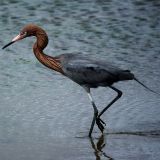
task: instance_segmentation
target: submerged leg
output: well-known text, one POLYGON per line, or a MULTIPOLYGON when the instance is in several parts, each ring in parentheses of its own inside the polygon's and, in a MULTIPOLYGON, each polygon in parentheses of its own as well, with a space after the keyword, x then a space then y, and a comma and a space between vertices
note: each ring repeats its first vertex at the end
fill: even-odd
POLYGON ((122 96, 122 91, 121 91, 116 88, 112 86, 109 86, 110 88, 117 92, 117 95, 106 107, 99 113, 98 118, 100 118, 103 113, 114 103, 122 96))

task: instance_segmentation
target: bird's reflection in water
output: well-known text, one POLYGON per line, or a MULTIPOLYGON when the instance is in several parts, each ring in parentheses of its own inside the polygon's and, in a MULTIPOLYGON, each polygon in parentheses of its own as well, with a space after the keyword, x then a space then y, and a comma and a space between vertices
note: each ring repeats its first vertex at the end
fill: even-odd
POLYGON ((102 157, 105 157, 109 160, 113 160, 113 158, 112 158, 106 154, 103 150, 103 149, 106 145, 106 138, 104 134, 102 134, 98 139, 98 140, 95 144, 95 140, 91 137, 90 138, 91 145, 94 150, 94 153, 96 157, 96 160, 101 160, 102 157))

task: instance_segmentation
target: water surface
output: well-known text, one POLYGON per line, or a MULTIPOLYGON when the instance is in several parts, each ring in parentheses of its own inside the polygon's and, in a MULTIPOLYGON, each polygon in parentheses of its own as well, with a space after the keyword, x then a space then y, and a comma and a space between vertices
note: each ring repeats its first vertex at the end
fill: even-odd
MULTIPOLYGON (((0 31, 1 35, 0 42, 1 46, 5 45, 16 35, 25 24, 30 23, 38 24, 46 30, 50 39, 48 47, 45 49, 45 53, 54 56, 63 53, 70 53, 83 52, 84 54, 109 61, 123 68, 130 69, 144 83, 156 91, 160 93, 160 45, 160 5, 159 1, 153 0, 143 0, 125 1, 111 0, 107 1, 103 0, 86 0, 82 1, 48 0, 35 0, 31 1, 23 0, 0 0, 0 31)), ((32 48, 35 38, 29 38, 11 46, 5 50, 0 50, 0 140, 0 155, 1 159, 14 160, 22 159, 26 160, 39 159, 39 160, 64 159, 80 159, 89 160, 96 159, 92 143, 86 138, 92 118, 93 110, 85 93, 79 86, 68 79, 46 68, 39 63, 32 53, 32 48)), ((160 132, 160 98, 146 90, 134 81, 116 83, 115 86, 123 91, 123 97, 106 112, 103 117, 107 124, 106 132, 115 134, 106 135, 106 146, 102 149, 104 153, 115 159, 158 159, 160 147, 160 140, 159 136, 160 132)), ((115 93, 107 88, 100 88, 96 90, 92 89, 94 98, 99 109, 101 109, 114 98, 115 93)), ((95 142, 100 135, 99 130, 95 128, 93 138, 95 142)), ((101 159, 108 159, 101 152, 101 159)))

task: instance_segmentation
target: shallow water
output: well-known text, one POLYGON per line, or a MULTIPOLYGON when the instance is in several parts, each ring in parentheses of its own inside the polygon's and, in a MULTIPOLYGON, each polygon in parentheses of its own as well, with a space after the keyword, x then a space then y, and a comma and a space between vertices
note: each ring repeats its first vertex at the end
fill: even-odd
MULTIPOLYGON (((20 30, 26 23, 35 23, 41 26, 47 31, 50 41, 48 46, 45 51, 48 54, 54 56, 63 53, 67 53, 82 52, 86 55, 108 60, 118 65, 123 68, 131 69, 139 79, 155 91, 160 92, 160 45, 160 2, 155 0, 125 1, 111 0, 107 1, 103 0, 86 0, 82 1, 48 0, 35 0, 31 1, 23 0, 0 0, 0 30, 1 36, 0 41, 1 47, 9 42, 20 30)), ((92 146, 88 138, 82 138, 87 136, 92 117, 93 111, 85 92, 76 84, 57 73, 51 71, 40 64, 36 59, 32 53, 32 47, 35 39, 31 37, 9 47, 5 50, 0 50, 0 145, 0 157, 7 160, 30 159, 48 160, 53 159, 61 160, 66 159, 82 159, 89 160, 96 159, 92 146)), ((147 91, 135 82, 129 81, 115 84, 115 86, 123 91, 123 97, 117 102, 104 114, 103 119, 107 124, 106 132, 115 134, 106 135, 106 146, 102 149, 106 154, 115 159, 158 159, 160 147, 160 97, 147 91), (131 133, 138 133, 135 135, 131 133)), ((102 109, 116 94, 107 88, 92 89, 94 98, 99 109, 102 109)), ((96 127, 93 136, 95 141, 101 135, 96 127)), ((107 159, 101 152, 101 159, 107 159)))

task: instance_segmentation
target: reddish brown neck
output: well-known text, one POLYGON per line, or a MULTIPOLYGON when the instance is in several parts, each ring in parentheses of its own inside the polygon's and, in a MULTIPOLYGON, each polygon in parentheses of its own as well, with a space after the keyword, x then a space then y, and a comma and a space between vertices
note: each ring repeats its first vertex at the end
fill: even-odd
POLYGON ((37 31, 35 36, 37 37, 37 41, 35 43, 33 47, 33 51, 36 57, 41 63, 47 67, 52 69, 61 73, 63 73, 60 63, 60 62, 56 57, 52 57, 47 55, 43 53, 44 48, 47 46, 48 42, 48 37, 45 31, 41 29, 37 30, 37 31))

